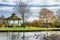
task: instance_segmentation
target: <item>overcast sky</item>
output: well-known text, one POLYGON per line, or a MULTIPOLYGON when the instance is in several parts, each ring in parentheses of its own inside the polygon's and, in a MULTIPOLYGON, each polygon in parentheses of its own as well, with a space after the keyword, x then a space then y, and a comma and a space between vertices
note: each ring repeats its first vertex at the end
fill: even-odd
MULTIPOLYGON (((33 21, 33 18, 36 19, 38 14, 40 10, 40 9, 45 8, 47 8, 54 11, 55 14, 56 9, 59 9, 60 5, 60 0, 22 0, 20 1, 27 2, 28 6, 31 6, 30 13, 31 11, 33 16, 29 18, 30 20, 32 18, 33 21)), ((16 2, 20 0, 0 0, 0 16, 3 15, 6 17, 8 17, 13 13, 14 13, 13 9, 16 2)))

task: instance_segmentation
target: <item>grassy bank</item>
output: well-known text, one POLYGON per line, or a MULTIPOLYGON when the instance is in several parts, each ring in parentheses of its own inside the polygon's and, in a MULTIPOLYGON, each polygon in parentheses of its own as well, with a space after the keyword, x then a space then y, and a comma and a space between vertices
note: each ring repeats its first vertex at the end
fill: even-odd
POLYGON ((60 28, 44 28, 32 27, 24 27, 26 28, 20 27, 13 28, 3 27, 5 28, 0 28, 0 30, 51 30, 56 29, 60 29, 60 28))

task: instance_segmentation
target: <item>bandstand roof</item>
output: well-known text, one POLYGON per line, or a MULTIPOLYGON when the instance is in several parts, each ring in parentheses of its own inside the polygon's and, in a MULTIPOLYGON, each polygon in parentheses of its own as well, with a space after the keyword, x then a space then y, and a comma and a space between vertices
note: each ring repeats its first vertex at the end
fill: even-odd
POLYGON ((20 20, 22 19, 17 16, 16 15, 14 12, 10 17, 6 18, 6 20, 20 20))

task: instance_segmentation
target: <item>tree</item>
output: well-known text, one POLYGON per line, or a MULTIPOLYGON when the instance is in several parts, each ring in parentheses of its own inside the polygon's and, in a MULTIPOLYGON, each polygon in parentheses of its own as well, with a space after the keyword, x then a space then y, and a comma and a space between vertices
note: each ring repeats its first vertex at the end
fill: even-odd
MULTIPOLYGON (((21 25, 25 28, 24 22, 25 24, 25 18, 28 18, 30 14, 29 11, 30 11, 30 7, 27 6, 27 3, 23 2, 20 0, 20 1, 16 3, 16 7, 15 8, 18 14, 19 13, 20 14, 23 21, 23 25, 21 25)), ((25 33, 24 31, 23 34, 23 38, 25 34, 25 33)), ((22 39, 24 40, 24 38, 22 39)))
POLYGON ((1 15, 1 17, 4 25, 6 23, 5 20, 5 16, 3 15, 1 15))
POLYGON ((40 20, 44 23, 48 23, 51 18, 54 14, 53 12, 48 9, 44 8, 42 9, 41 10, 39 14, 39 20, 40 20))
POLYGON ((29 15, 30 7, 27 6, 27 3, 21 1, 21 0, 17 3, 16 4, 16 8, 15 6, 16 11, 20 14, 23 21, 23 25, 24 27, 25 18, 28 18, 30 14, 29 15))
POLYGON ((6 24, 5 17, 4 15, 1 15, 0 20, 0 26, 2 26, 6 24))
POLYGON ((56 9, 56 14, 59 19, 60 19, 60 9, 58 9, 57 11, 56 9))
POLYGON ((59 27, 60 27, 60 9, 57 9, 56 12, 57 19, 56 22, 56 26, 59 27))

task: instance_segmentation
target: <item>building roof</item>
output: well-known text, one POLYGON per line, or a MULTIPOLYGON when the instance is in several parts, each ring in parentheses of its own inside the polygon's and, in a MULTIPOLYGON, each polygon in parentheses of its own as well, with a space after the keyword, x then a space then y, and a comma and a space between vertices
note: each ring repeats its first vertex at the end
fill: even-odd
POLYGON ((16 15, 14 12, 10 17, 6 18, 6 20, 20 20, 22 19, 17 16, 16 15))

